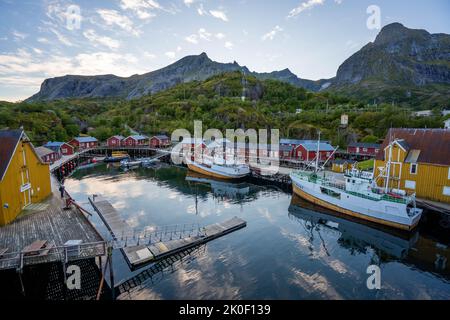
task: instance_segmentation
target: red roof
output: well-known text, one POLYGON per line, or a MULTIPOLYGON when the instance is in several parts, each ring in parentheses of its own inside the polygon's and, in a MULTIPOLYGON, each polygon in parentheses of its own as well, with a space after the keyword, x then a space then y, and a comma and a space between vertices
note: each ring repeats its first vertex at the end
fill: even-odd
MULTIPOLYGON (((413 150, 421 150, 417 162, 420 163, 425 163, 450 166, 450 130, 446 129, 390 129, 382 145, 381 150, 384 150, 388 145, 390 140, 403 139, 407 144, 409 148, 409 152, 413 150)), ((384 152, 379 152, 376 157, 377 160, 384 160, 384 152)))
POLYGON ((2 180, 5 173, 9 165, 11 159, 14 154, 16 147, 22 136, 23 132, 22 130, 0 130, 0 146, 1 144, 0 153, 0 180, 2 180))

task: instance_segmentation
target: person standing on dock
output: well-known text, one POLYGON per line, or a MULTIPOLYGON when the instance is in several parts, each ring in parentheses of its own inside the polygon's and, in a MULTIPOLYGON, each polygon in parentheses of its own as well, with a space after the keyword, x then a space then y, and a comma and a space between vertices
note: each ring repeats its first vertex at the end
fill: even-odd
POLYGON ((65 189, 63 182, 60 184, 59 190, 61 195, 61 198, 64 199, 65 189))

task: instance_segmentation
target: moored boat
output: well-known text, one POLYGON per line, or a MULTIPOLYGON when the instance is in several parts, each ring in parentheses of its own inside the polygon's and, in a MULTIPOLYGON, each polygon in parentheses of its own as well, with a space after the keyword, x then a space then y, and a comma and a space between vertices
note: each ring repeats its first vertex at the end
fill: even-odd
POLYGON ((189 169, 195 172, 216 178, 228 180, 244 178, 250 174, 250 169, 248 165, 244 164, 228 164, 222 159, 214 159, 207 157, 203 157, 203 162, 201 163, 185 158, 186 163, 189 169))
POLYGON ((103 161, 108 163, 115 162, 121 162, 122 160, 129 159, 130 157, 128 154, 128 153, 120 151, 114 151, 110 157, 106 157, 103 161))
MULTIPOLYGON (((376 180, 371 173, 363 172, 354 169, 349 171, 344 175, 345 181, 328 178, 319 174, 319 165, 316 163, 314 172, 299 171, 291 173, 291 177, 294 193, 304 199, 318 205, 335 211, 341 213, 387 226, 404 230, 411 230, 415 228, 419 222, 422 214, 422 210, 416 207, 415 198, 415 194, 407 195, 405 191, 396 189, 389 188, 389 179, 387 179, 387 186, 381 188, 377 185, 376 180)), ((387 166, 390 166, 391 161, 387 161, 387 166)), ((391 169, 385 169, 388 174, 391 169)))

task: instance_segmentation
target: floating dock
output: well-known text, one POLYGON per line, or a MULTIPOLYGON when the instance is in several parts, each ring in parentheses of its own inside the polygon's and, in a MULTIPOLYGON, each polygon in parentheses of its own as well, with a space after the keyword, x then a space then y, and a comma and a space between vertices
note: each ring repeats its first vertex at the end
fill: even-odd
POLYGON ((188 234, 180 228, 177 233, 169 232, 165 231, 165 235, 169 234, 170 238, 162 240, 162 238, 151 234, 146 234, 138 233, 129 226, 115 209, 106 199, 97 196, 89 200, 94 209, 98 214, 110 232, 117 245, 115 246, 121 249, 129 265, 133 268, 141 266, 150 262, 158 261, 180 252, 200 245, 245 227, 247 222, 239 218, 235 217, 224 222, 214 224, 200 228, 194 232, 190 229, 188 234))

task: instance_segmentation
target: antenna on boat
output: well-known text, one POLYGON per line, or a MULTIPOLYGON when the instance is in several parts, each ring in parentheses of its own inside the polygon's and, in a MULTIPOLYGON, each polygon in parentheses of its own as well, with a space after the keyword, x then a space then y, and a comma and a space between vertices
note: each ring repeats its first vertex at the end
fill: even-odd
POLYGON ((319 170, 319 165, 320 149, 320 142, 321 132, 319 129, 318 134, 317 150, 316 155, 316 161, 315 172, 317 173, 319 170))

